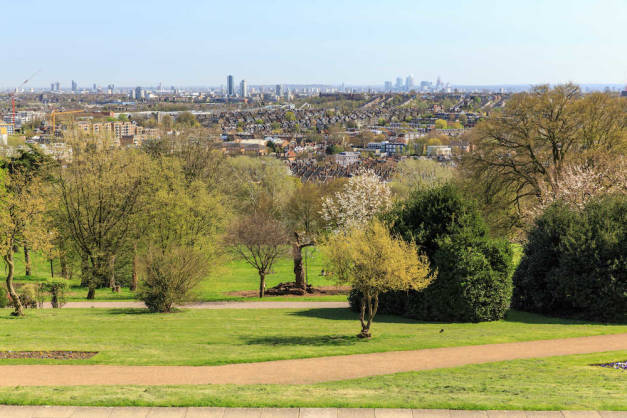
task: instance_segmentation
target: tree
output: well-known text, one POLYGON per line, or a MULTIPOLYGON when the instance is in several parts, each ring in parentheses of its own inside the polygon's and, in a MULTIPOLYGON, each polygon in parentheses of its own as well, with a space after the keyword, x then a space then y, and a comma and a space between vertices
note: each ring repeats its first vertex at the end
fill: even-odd
POLYGON ((200 125, 195 116, 189 111, 185 111, 178 114, 175 121, 177 125, 183 128, 192 128, 197 127, 200 125))
POLYGON ((303 268, 303 263, 302 250, 307 247, 315 245, 315 236, 322 224, 321 214, 322 204, 322 189, 317 183, 307 182, 298 185, 294 191, 287 205, 286 212, 286 222, 288 227, 293 234, 292 245, 292 253, 294 266, 295 282, 296 286, 305 289, 305 276, 303 268))
POLYGON ((250 215, 241 217, 235 221, 229 230, 226 238, 226 242, 241 259, 257 270, 260 279, 259 292, 259 297, 263 298, 265 291, 265 283, 266 275, 270 272, 276 258, 285 253, 285 247, 288 242, 287 234, 282 223, 274 219, 266 213, 258 212, 250 215))
POLYGON ((437 119, 435 122, 435 128, 438 129, 446 129, 448 128, 448 124, 446 120, 442 119, 437 119))
POLYGON ((627 247, 627 198, 624 193, 591 198, 582 209, 558 200, 548 207, 541 216, 537 217, 529 233, 522 258, 514 275, 514 292, 512 306, 517 309, 557 316, 575 317, 589 320, 612 321, 624 321, 627 310, 627 259, 624 252, 627 247))
POLYGON ((22 151, 17 157, 2 163, 0 194, 0 250, 8 271, 6 279, 6 285, 14 307, 13 316, 23 316, 23 307, 13 285, 14 271, 14 250, 27 244, 30 248, 44 250, 48 246, 49 235, 45 226, 43 216, 45 212, 46 202, 43 186, 44 180, 42 173, 44 169, 45 159, 36 149, 32 148, 27 151, 22 151))
POLYGON ((594 165, 570 164, 563 169, 558 189, 551 188, 546 182, 540 180, 539 185, 541 192, 538 205, 530 207, 528 213, 532 219, 541 214, 555 202, 560 201, 572 209, 582 210, 588 202, 604 194, 627 194, 627 157, 619 155, 611 159, 597 160, 594 165))
POLYGON ((68 234, 83 261, 85 283, 88 287, 88 299, 94 299, 96 288, 107 284, 114 286, 112 273, 116 256, 128 247, 128 241, 132 236, 132 227, 140 210, 140 206, 150 172, 150 161, 145 154, 133 150, 109 149, 94 143, 91 147, 75 150, 73 161, 65 168, 60 168, 54 183, 60 199, 60 212, 68 234))
POLYGON ((392 230, 408 242, 415 242, 428 258, 432 269, 438 272, 437 277, 423 292, 391 292, 380 299, 385 311, 423 320, 438 321, 486 321, 502 319, 510 304, 512 291, 512 251, 509 243, 504 240, 495 240, 490 238, 484 221, 474 201, 464 196, 451 183, 438 187, 413 191, 407 200, 398 203, 386 216, 392 230))
POLYGON ((231 198, 231 205, 237 213, 248 214, 258 211, 262 211, 276 217, 282 212, 298 180, 291 176, 289 170, 282 161, 270 157, 266 158, 254 158, 242 156, 227 160, 222 173, 221 191, 231 198))
POLYGON ((322 203, 322 217, 331 229, 338 230, 350 229, 356 226, 368 223, 373 217, 389 208, 391 204, 391 192, 389 186, 385 183, 371 170, 367 170, 356 176, 351 177, 341 191, 336 192, 334 196, 325 198, 322 203))
POLYGON ((551 87, 545 85, 534 87, 530 92, 513 95, 502 110, 477 125, 472 134, 472 141, 477 150, 465 156, 463 165, 467 173, 466 177, 478 186, 477 194, 490 206, 491 196, 502 197, 508 205, 514 207, 518 216, 523 214, 527 206, 536 204, 548 188, 555 192, 559 189, 564 168, 575 161, 593 163, 598 154, 622 154, 627 146, 627 100, 600 93, 583 96, 578 86, 569 84, 551 87), (540 183, 545 183, 548 187, 544 190, 540 183))
POLYGON ((285 119, 290 122, 292 122, 296 120, 296 118, 294 112, 290 111, 289 111, 285 113, 285 119))
POLYGON ((348 232, 336 234, 330 237, 323 248, 336 279, 340 283, 347 284, 351 286, 362 294, 360 309, 360 320, 362 328, 358 338, 371 338, 370 328, 378 308, 379 296, 382 292, 414 289, 420 290, 426 287, 431 280, 429 273, 429 263, 426 257, 419 254, 418 249, 414 243, 404 241, 391 235, 387 227, 379 221, 374 220, 365 227, 352 228, 348 232))
POLYGON ((433 187, 442 185, 452 178, 454 172, 452 168, 441 164, 436 161, 429 159, 406 159, 401 161, 397 164, 396 171, 391 180, 391 188, 394 193, 399 196, 406 196, 412 191, 416 189, 433 187))

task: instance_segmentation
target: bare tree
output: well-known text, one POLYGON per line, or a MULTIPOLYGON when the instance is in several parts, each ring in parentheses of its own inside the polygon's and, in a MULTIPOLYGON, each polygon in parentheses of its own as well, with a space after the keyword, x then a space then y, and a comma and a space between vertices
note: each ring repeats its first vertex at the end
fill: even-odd
POLYGON ((259 212, 251 215, 240 218, 234 222, 229 231, 226 238, 226 242, 241 259, 257 270, 260 279, 259 290, 259 297, 263 298, 265 291, 265 280, 266 276, 271 269, 277 257, 285 253, 288 237, 286 232, 282 223, 274 219, 266 213, 259 212))

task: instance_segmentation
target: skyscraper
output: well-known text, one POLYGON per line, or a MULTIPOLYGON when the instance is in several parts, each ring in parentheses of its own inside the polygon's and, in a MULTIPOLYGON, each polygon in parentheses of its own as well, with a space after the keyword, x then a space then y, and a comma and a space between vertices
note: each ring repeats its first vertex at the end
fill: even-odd
POLYGON ((403 79, 401 77, 397 77, 396 79, 395 88, 401 90, 403 86, 403 79))
POLYGON ((72 80, 71 85, 71 90, 74 92, 78 90, 77 83, 76 81, 72 80))
POLYGON ((278 83, 275 87, 275 95, 279 97, 282 96, 282 86, 279 84, 278 83))
POLYGON ((414 88, 414 81, 413 74, 412 76, 411 74, 406 77, 405 86, 406 90, 409 91, 414 88))
POLYGON ((392 81, 385 81, 384 84, 384 90, 388 92, 390 92, 393 88, 393 86, 392 81))
POLYGON ((135 99, 138 100, 145 99, 145 92, 143 88, 139 86, 135 88, 135 99))
POLYGON ((227 80, 227 95, 230 96, 234 96, 234 80, 232 75, 228 75, 227 80))
POLYGON ((248 96, 247 85, 246 80, 241 80, 240 85, 240 96, 242 97, 246 97, 248 96))

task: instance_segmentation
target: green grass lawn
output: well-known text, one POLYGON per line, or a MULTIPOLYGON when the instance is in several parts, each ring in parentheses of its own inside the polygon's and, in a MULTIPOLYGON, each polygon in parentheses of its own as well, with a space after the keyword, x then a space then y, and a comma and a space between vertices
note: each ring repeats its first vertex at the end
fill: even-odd
POLYGON ((58 387, 0 387, 0 404, 79 405, 108 406, 206 406, 271 407, 379 407, 404 408, 496 409, 551 410, 627 410, 627 372, 594 366, 590 364, 626 360, 627 351, 614 352, 512 361, 389 375, 310 385, 203 385, 181 386, 100 386, 58 387))
MULTIPOLYGON (((234 292, 258 289, 259 279, 255 270, 243 261, 239 260, 227 260, 223 265, 217 266, 211 274, 200 283, 194 295, 194 299, 201 301, 230 301, 257 299, 253 297, 245 297, 228 294, 234 292)), ((29 278, 25 276, 23 251, 15 254, 16 283, 23 283, 48 280, 52 275, 49 261, 37 253, 31 253, 32 274, 29 278)), ((320 272, 324 267, 324 263, 319 252, 315 249, 308 248, 303 252, 308 255, 307 260, 308 282, 314 286, 335 286, 335 282, 326 277, 321 277, 320 272)), ((267 287, 272 287, 281 282, 294 281, 293 262, 290 257, 282 257, 275 263, 272 273, 266 277, 267 287)), ((96 301, 114 301, 135 300, 135 294, 128 289, 123 287, 119 293, 114 293, 108 288, 96 290, 96 301)), ((289 297, 285 296, 269 296, 263 300, 322 301, 346 301, 346 295, 326 295, 322 296, 289 297)), ((70 281, 70 287, 66 294, 66 300, 71 301, 86 301, 87 289, 80 287, 80 278, 75 278, 70 281)), ((59 275, 61 270, 57 259, 53 263, 54 275, 59 275)), ((74 274, 79 275, 79 271, 74 274)))
MULTIPOLYGON (((255 297, 246 297, 229 294, 234 292, 258 289, 259 279, 255 270, 241 260, 227 260, 224 264, 217 266, 211 274, 201 282, 195 292, 194 299, 200 301, 237 301, 258 299, 255 297)), ((34 281, 43 281, 51 278, 51 269, 49 261, 37 253, 31 253, 32 274, 29 278, 24 275, 23 251, 15 254, 16 283, 24 283, 34 281)), ((303 253, 307 255, 308 282, 316 287, 325 286, 336 286, 335 282, 328 277, 322 277, 320 273, 325 264, 320 252, 314 248, 306 248, 303 253)), ((266 277, 268 288, 276 285, 281 282, 294 281, 293 262, 290 257, 284 257, 277 260, 272 273, 266 277)), ((96 289, 96 301, 130 301, 135 300, 135 294, 128 289, 123 287, 119 293, 115 293, 108 289, 96 289)), ((318 296, 291 297, 287 296, 268 296, 262 300, 268 301, 286 300, 295 301, 346 301, 346 295, 326 295, 318 296)), ((66 293, 66 300, 71 301, 86 301, 87 289, 80 287, 80 278, 70 279, 70 288, 66 293)), ((522 252, 522 247, 518 244, 513 244, 515 266, 519 262, 522 252)), ((58 278, 61 268, 57 259, 53 263, 53 269, 58 278)), ((75 276, 81 274, 75 271, 75 276)))
POLYGON ((25 318, 11 318, 9 309, 0 310, 0 350, 70 350, 99 351, 98 355, 89 360, 0 360, 0 364, 54 364, 187 365, 212 365, 322 356, 522 341, 620 333, 627 332, 627 325, 607 325, 549 318, 538 315, 512 311, 505 320, 480 323, 424 323, 394 316, 378 315, 372 328, 374 337, 370 340, 359 339, 355 336, 360 330, 357 314, 347 309, 270 309, 186 310, 171 314, 151 314, 139 309, 92 309, 28 310, 25 318))

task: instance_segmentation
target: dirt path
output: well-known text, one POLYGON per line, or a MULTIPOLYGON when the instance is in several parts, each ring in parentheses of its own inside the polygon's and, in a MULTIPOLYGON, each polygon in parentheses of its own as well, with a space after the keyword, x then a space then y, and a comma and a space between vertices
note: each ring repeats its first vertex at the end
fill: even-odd
MULTIPOLYGON (((182 305, 183 308, 196 309, 287 309, 310 308, 349 308, 348 302, 331 302, 299 301, 266 301, 268 302, 256 301, 240 302, 234 301, 226 302, 199 302, 182 305)), ((62 309, 71 308, 146 308, 145 304, 142 302, 119 301, 115 302, 99 302, 69 302, 64 305, 62 309)), ((43 308, 51 308, 50 303, 45 303, 43 308)))
POLYGON ((627 349, 627 333, 622 334, 498 344, 441 348, 409 351, 363 354, 218 366, 119 366, 97 365, 16 365, 0 366, 0 386, 62 386, 85 385, 173 385, 196 384, 306 384, 412 371, 424 370, 481 363, 531 358, 621 350, 627 349))

